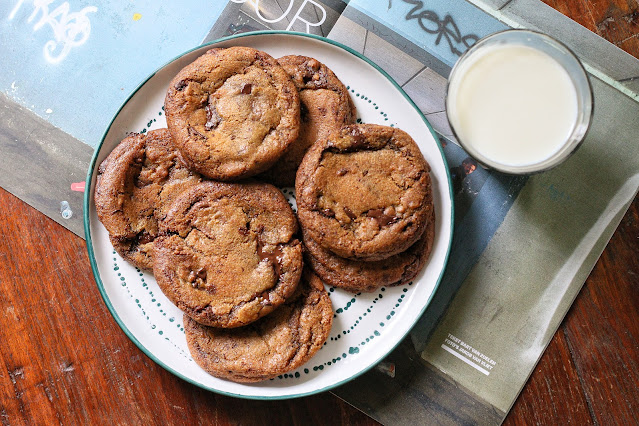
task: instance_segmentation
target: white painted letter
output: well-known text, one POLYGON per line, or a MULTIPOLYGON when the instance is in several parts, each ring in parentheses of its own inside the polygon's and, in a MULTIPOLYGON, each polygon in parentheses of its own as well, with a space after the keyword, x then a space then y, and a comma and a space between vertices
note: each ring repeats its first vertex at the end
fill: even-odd
MULTIPOLYGON (((300 20, 306 24, 306 32, 310 34, 310 27, 312 26, 317 27, 323 24, 326 18, 326 11, 321 5, 316 2, 312 0, 305 0, 300 7, 295 15, 286 29, 288 31, 290 30, 296 20, 300 20), (306 20, 300 17, 300 15, 307 3, 311 3, 320 9, 322 13, 322 17, 319 22, 313 23, 306 20)), ((289 8, 290 11, 290 5, 289 8)))
POLYGON ((261 11, 260 13, 259 6, 260 0, 254 0, 255 2, 255 11, 258 17, 262 20, 268 23, 275 23, 280 21, 285 18, 285 17, 291 10, 294 3, 294 0, 289 0, 289 5, 285 12, 278 18, 270 20, 261 15, 261 11))

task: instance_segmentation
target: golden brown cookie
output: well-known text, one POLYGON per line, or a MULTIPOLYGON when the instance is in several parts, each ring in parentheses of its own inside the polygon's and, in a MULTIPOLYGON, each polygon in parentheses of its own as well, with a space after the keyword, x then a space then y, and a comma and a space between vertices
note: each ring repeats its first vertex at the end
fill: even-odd
POLYGON ((193 187, 176 199, 161 226, 162 236, 155 241, 155 262, 153 272, 159 287, 172 302, 197 322, 210 326, 230 328, 246 325, 271 312, 293 294, 302 274, 302 244, 296 239, 297 221, 288 203, 281 192, 272 185, 261 183, 226 183, 209 181, 193 187))
POLYGON ((309 360, 323 345, 329 335, 332 324, 333 314, 331 301, 321 281, 313 273, 305 272, 295 295, 286 303, 269 315, 245 327, 230 329, 222 329, 202 326, 185 315, 184 325, 188 346, 194 361, 211 375, 237 382, 255 382, 272 378, 297 368, 309 360))
POLYGON ((166 215, 169 205, 178 194, 201 181, 201 177, 196 173, 190 171, 179 157, 174 147, 173 141, 167 129, 152 130, 146 134, 134 134, 124 139, 99 166, 95 191, 95 202, 97 215, 109 233, 111 242, 118 253, 139 268, 150 270, 153 264, 153 242, 158 234, 158 222, 166 215))
POLYGON ((405 251, 422 236, 433 210, 433 202, 429 166, 413 139, 405 132, 396 128, 372 124, 345 126, 327 139, 312 146, 305 156, 297 172, 296 195, 299 222, 306 233, 323 247, 341 257, 363 260, 380 260, 405 251))
POLYGON ((315 59, 304 56, 290 55, 278 59, 279 63, 290 76, 300 94, 301 112, 301 123, 299 136, 289 147, 285 154, 277 161, 273 167, 265 172, 261 177, 279 186, 294 186, 296 171, 304 155, 310 146, 317 141, 327 138, 330 134, 340 129, 343 125, 356 123, 356 109, 346 87, 328 67, 315 59))
POLYGON ((246 47, 231 47, 226 49, 212 49, 181 70, 170 83, 165 100, 166 117, 168 126, 184 159, 191 168, 210 178, 218 180, 235 180, 255 175, 271 167, 299 134, 300 116, 299 95, 290 78, 274 58, 264 52, 246 47))
POLYGON ((426 224, 426 230, 420 239, 405 251, 379 261, 370 261, 352 260, 340 257, 322 247, 304 232, 305 259, 314 271, 326 284, 353 292, 371 292, 383 286, 394 286, 406 284, 415 278, 425 265, 430 256, 434 240, 435 220, 434 215, 426 224))

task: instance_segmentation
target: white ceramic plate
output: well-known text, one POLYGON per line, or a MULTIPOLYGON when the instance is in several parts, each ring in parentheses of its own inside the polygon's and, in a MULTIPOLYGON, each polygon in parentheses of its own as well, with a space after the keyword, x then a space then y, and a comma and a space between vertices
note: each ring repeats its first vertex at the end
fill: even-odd
MULTIPOLYGON (((441 278, 447 260, 452 238, 452 202, 450 178, 443 154, 430 126, 414 104, 394 81, 377 66, 354 51, 326 39, 304 34, 279 32, 263 32, 238 35, 187 52, 161 68, 136 89, 115 116, 93 158, 88 172, 85 199, 85 232, 90 260, 99 289, 107 306, 120 326, 136 345, 157 363, 178 376, 203 388, 233 396, 260 399, 292 398, 327 390, 350 380, 379 363, 406 335, 427 307, 441 278), (109 241, 107 232, 97 218, 93 198, 97 169, 100 163, 129 132, 142 132, 166 126, 163 108, 165 93, 169 83, 179 70, 213 46, 229 47, 235 45, 248 46, 265 51, 275 57, 292 54, 315 57, 333 70, 349 89, 362 122, 396 126, 408 132, 415 139, 432 169, 436 215, 436 237, 430 261, 414 282, 405 286, 381 289, 375 293, 355 295, 338 289, 329 288, 335 314, 332 330, 326 344, 309 362, 297 370, 258 384, 240 384, 212 377, 202 370, 191 358, 186 344, 181 313, 161 292, 151 274, 139 271, 117 255, 109 241)), ((290 200, 293 191, 283 190, 290 200)))

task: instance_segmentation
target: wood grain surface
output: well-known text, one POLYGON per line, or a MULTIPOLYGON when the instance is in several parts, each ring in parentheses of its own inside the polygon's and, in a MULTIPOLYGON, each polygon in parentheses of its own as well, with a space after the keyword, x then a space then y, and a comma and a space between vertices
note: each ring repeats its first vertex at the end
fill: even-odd
MULTIPOLYGON (((295 400, 270 402, 235 399, 204 391, 173 376, 145 356, 117 326, 96 290, 83 240, 4 190, 0 189, 0 204, 4 207, 0 216, 0 425, 45 424, 221 424, 331 424, 372 425, 376 422, 330 393, 295 400)), ((507 418, 504 424, 631 424, 639 419, 639 323, 636 316, 639 299, 639 198, 636 198, 507 418)), ((633 0, 543 0, 615 44, 639 58, 639 5, 633 0)))
POLYGON ((542 1, 602 37, 634 56, 639 52, 639 3, 635 0, 542 0, 542 1))

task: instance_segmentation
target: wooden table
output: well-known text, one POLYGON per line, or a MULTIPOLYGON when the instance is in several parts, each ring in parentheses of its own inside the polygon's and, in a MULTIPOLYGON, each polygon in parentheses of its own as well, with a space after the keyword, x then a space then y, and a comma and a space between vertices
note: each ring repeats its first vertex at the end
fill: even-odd
MULTIPOLYGON (((329 393, 288 401, 266 402, 239 400, 204 391, 177 378, 148 359, 123 333, 112 318, 99 295, 90 268, 84 241, 0 188, 0 232, 2 236, 0 243, 0 424, 221 424, 377 424, 373 420, 329 393)), ((505 424, 628 424, 639 418, 639 204, 639 196, 632 205, 507 418, 505 424)), ((639 4, 634 0, 543 0, 550 5, 639 58, 639 4)))

